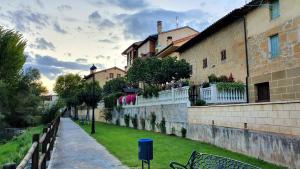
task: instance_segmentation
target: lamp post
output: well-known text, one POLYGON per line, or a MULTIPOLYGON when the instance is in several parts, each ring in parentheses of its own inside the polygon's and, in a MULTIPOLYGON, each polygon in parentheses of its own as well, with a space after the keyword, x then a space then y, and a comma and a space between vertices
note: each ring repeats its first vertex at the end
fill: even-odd
POLYGON ((93 63, 93 65, 90 69, 92 76, 93 80, 92 91, 92 104, 93 102, 92 106, 93 104, 92 109, 92 123, 91 134, 94 134, 95 132, 95 117, 94 112, 95 104, 94 106, 95 98, 95 85, 94 87, 95 83, 95 73, 97 68, 93 63))

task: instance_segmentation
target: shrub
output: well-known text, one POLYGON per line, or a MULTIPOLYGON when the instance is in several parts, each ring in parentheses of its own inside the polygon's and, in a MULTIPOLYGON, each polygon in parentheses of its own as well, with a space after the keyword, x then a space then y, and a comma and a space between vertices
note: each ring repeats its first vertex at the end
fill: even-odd
POLYGON ((127 113, 125 116, 124 114, 124 120, 126 127, 129 127, 130 117, 127 113))
POLYGON ((116 107, 116 110, 119 112, 121 112, 123 108, 123 107, 119 105, 119 106, 116 107))
POLYGON ((206 88, 211 86, 210 85, 209 82, 206 82, 206 81, 202 83, 202 88, 206 88))
POLYGON ((163 117, 160 123, 160 127, 161 133, 166 134, 166 122, 164 117, 163 117))
POLYGON ((171 131, 171 135, 176 136, 176 132, 174 127, 172 127, 171 131))
POLYGON ((115 94, 111 94, 105 97, 104 98, 104 104, 105 108, 111 108, 111 109, 115 107, 117 104, 117 99, 123 94, 121 93, 113 93, 115 94))
POLYGON ((215 74, 212 74, 208 76, 209 82, 209 83, 213 83, 218 82, 219 79, 218 78, 215 74))
POLYGON ((140 124, 143 130, 145 130, 145 119, 144 118, 140 118, 140 124))
POLYGON ((235 90, 244 91, 245 89, 245 85, 241 82, 218 82, 216 86, 218 90, 235 90))
POLYGON ((131 118, 132 124, 135 129, 139 128, 138 127, 138 119, 136 114, 135 116, 131 118))
POLYGON ((206 105, 206 102, 204 100, 200 99, 198 99, 195 103, 196 106, 202 106, 206 105))
POLYGON ((182 127, 181 129, 181 133, 183 138, 187 138, 186 137, 187 130, 186 129, 182 127))
POLYGON ((217 82, 228 82, 228 77, 224 75, 222 75, 219 77, 217 82))
POLYGON ((152 111, 151 116, 150 122, 152 130, 154 131, 155 129, 156 116, 154 112, 153 113, 152 111))
POLYGON ((54 105, 50 107, 50 108, 46 110, 42 116, 41 120, 43 123, 44 124, 50 123, 52 121, 56 118, 59 114, 60 105, 56 104, 54 104, 54 105))
POLYGON ((115 124, 118 126, 120 126, 120 122, 119 117, 117 120, 116 118, 115 124))
POLYGON ((157 97, 159 96, 159 88, 154 86, 146 86, 144 89, 144 90, 142 94, 144 98, 148 98, 157 97))
POLYGON ((105 109, 104 112, 104 118, 106 121, 107 122, 111 122, 112 120, 112 111, 108 109, 105 109))

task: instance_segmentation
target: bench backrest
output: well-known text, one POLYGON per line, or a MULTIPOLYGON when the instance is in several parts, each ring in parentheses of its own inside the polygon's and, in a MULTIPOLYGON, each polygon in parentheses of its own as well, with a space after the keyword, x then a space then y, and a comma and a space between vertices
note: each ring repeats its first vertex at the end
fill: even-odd
POLYGON ((235 160, 228 158, 220 156, 202 153, 197 153, 199 152, 194 151, 191 156, 187 165, 191 169, 259 169, 261 168, 252 165, 235 160))

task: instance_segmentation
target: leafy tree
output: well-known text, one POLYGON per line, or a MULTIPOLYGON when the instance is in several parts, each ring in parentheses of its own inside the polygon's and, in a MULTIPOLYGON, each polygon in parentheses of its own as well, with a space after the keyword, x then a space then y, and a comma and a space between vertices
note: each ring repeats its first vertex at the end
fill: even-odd
POLYGON ((161 59, 154 57, 149 57, 145 59, 139 58, 135 60, 133 64, 129 69, 127 73, 127 79, 129 83, 137 84, 141 81, 144 85, 144 89, 145 95, 149 96, 156 95, 159 86, 168 82, 177 81, 181 79, 186 79, 190 77, 191 73, 191 65, 184 60, 175 60, 177 59, 172 57, 168 57, 161 59))
POLYGON ((103 92, 105 95, 114 94, 112 93, 122 92, 123 90, 127 85, 126 81, 124 77, 118 77, 120 78, 116 78, 106 82, 104 86, 103 87, 103 92))
POLYGON ((77 106, 81 104, 80 99, 78 99, 78 97, 81 91, 83 86, 83 82, 81 77, 77 74, 73 74, 69 73, 71 74, 62 75, 57 78, 56 81, 55 85, 54 90, 58 95, 59 97, 63 99, 67 106, 70 111, 71 106, 75 108, 75 118, 77 118, 77 106))
POLYGON ((80 93, 78 94, 78 98, 79 102, 82 102, 86 104, 87 108, 87 117, 89 114, 89 108, 96 108, 99 101, 101 100, 102 96, 102 90, 98 82, 96 81, 94 82, 85 82, 82 87, 80 93))
POLYGON ((4 28, 0 26, 0 79, 4 82, 9 84, 13 84, 18 77, 19 74, 24 64, 26 59, 24 54, 24 50, 26 45, 26 41, 22 39, 22 35, 19 33, 12 30, 4 29, 4 28))
POLYGON ((5 119, 10 126, 20 127, 24 127, 29 125, 35 123, 34 119, 33 117, 40 114, 41 112, 40 106, 42 102, 41 94, 46 92, 46 88, 42 86, 41 82, 39 81, 40 77, 40 73, 37 69, 29 68, 21 73, 20 77, 14 86, 6 88, 8 91, 5 95, 1 95, 8 98, 8 100, 6 103, 2 102, 4 106, 3 107, 6 111, 4 112, 5 116, 5 119))

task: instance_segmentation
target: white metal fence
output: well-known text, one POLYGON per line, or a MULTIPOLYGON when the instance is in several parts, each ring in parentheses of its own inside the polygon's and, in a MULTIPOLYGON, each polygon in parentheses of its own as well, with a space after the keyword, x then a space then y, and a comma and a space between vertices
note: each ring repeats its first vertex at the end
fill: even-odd
POLYGON ((246 102, 246 90, 240 91, 242 90, 218 90, 216 86, 216 84, 210 84, 210 87, 204 88, 200 88, 200 96, 202 100, 206 101, 206 103, 212 104, 231 103, 241 103, 246 102))

